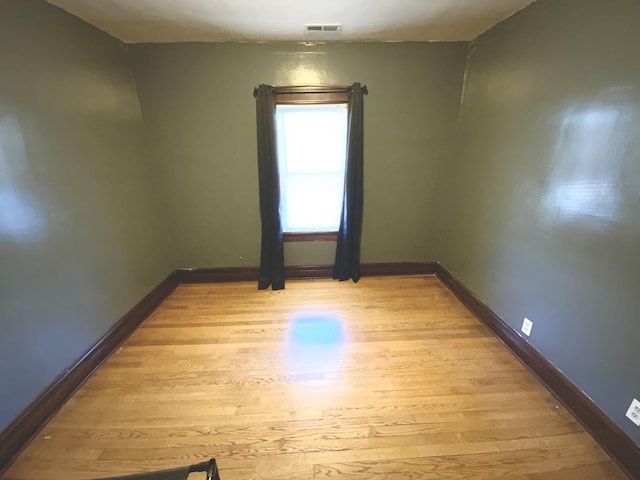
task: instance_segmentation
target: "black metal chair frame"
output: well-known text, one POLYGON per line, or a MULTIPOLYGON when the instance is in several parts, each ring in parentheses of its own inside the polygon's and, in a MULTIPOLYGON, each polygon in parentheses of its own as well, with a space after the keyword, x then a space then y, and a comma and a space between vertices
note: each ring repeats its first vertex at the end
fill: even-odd
POLYGON ((204 462, 187 466, 171 469, 120 476, 104 478, 99 480, 187 480, 190 474, 196 472, 207 472, 206 480, 220 480, 219 472, 217 467, 216 460, 212 458, 208 462, 204 462))

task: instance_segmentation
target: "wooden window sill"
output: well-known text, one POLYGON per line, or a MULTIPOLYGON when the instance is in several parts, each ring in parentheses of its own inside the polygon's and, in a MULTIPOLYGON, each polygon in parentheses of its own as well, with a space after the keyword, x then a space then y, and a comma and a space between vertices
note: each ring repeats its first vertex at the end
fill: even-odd
POLYGON ((285 242, 295 242, 318 241, 337 241, 338 232, 283 232, 283 238, 285 242))

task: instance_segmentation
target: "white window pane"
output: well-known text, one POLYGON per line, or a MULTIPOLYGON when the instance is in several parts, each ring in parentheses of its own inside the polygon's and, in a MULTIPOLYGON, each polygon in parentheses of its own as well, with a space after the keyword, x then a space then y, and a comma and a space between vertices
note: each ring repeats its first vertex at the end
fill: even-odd
POLYGON ((288 174, 299 173, 326 172, 337 172, 343 169, 346 147, 346 109, 333 106, 329 107, 293 109, 289 108, 282 110, 283 119, 282 123, 284 139, 284 166, 288 174))
POLYGON ((281 193, 281 217, 284 231, 300 232, 334 231, 338 229, 343 195, 346 146, 347 108, 343 105, 315 105, 311 106, 277 106, 278 155, 281 193))
POLYGON ((342 203, 344 180, 343 175, 298 175, 287 178, 286 199, 281 205, 281 214, 284 230, 293 232, 298 231, 336 231, 339 225, 342 203))

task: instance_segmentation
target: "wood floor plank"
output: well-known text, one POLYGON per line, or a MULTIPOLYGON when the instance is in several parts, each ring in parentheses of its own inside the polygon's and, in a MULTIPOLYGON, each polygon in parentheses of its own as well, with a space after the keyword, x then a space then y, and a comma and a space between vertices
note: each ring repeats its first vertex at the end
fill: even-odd
POLYGON ((570 472, 578 472, 577 467, 597 467, 607 461, 606 456, 588 446, 577 445, 558 448, 531 449, 516 455, 511 452, 494 452, 468 455, 444 456, 436 458, 417 458, 383 461, 355 462, 327 465, 318 464, 314 466, 314 478, 324 478, 349 480, 366 479, 435 479, 460 479, 489 480, 495 478, 523 478, 522 475, 531 475, 542 478, 551 478, 559 471, 566 476, 561 478, 574 478, 570 472))
POLYGON ((503 345, 433 276, 365 277, 357 284, 318 280, 288 281, 286 291, 257 291, 253 282, 181 285, 65 405, 5 474, 5 480, 94 478, 180 466, 217 457, 223 480, 322 479, 498 479, 523 480, 622 479, 626 477, 579 424, 503 345))

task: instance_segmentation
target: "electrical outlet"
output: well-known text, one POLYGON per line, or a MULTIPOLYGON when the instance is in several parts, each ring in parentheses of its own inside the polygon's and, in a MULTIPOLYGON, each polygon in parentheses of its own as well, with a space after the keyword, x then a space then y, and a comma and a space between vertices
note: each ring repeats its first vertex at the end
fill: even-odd
POLYGON ((640 427, 640 403, 637 399, 633 399, 633 400, 625 416, 630 419, 635 425, 640 427))
POLYGON ((524 334, 528 336, 530 336, 533 325, 533 322, 525 317, 523 321, 522 329, 521 329, 524 334))

